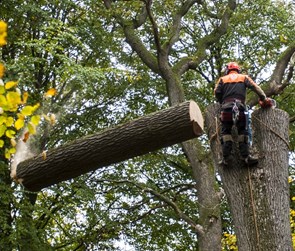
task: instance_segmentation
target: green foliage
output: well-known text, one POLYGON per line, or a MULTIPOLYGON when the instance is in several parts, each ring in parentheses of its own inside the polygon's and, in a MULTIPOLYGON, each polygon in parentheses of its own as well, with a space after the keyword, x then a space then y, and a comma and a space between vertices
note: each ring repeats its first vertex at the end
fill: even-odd
MULTIPOLYGON (((107 11, 102 1, 29 1, 7 0, 1 3, 0 15, 9 25, 8 43, 2 50, 1 59, 7 63, 7 79, 20 79, 19 86, 21 92, 27 91, 32 94, 32 103, 41 102, 42 113, 56 114, 57 121, 55 125, 43 124, 38 135, 31 142, 37 153, 86 135, 136 118, 168 106, 166 87, 163 80, 149 69, 126 43, 122 30, 113 21, 116 14, 132 22, 132 18, 137 18, 143 6, 143 1, 113 1, 114 11, 107 11), (58 94, 50 100, 43 100, 43 96, 51 88, 55 88, 58 94)), ((178 145, 148 155, 123 162, 54 186, 39 193, 34 208, 25 201, 25 192, 10 181, 7 165, 3 167, 5 180, 1 185, 1 202, 12 207, 5 210, 14 212, 11 221, 6 223, 7 215, 1 214, 0 220, 8 230, 9 236, 0 239, 0 243, 16 250, 119 250, 118 241, 123 240, 139 250, 198 250, 196 234, 158 194, 173 202, 195 222, 199 221, 195 183, 187 160, 178 145), (31 249, 27 249, 28 241, 31 249)), ((268 1, 243 1, 231 21, 229 31, 220 41, 212 45, 207 52, 207 59, 194 70, 184 74, 181 79, 187 99, 197 100, 203 111, 213 100, 212 93, 216 79, 220 76, 223 65, 229 60, 236 60, 242 63, 244 69, 261 83, 265 83, 269 78, 273 64, 277 61, 279 52, 294 40, 294 17, 292 10, 268 1)), ((183 20, 179 41, 173 47, 169 56, 171 65, 186 56, 194 55, 198 50, 198 41, 216 27, 218 20, 207 13, 218 15, 224 12, 226 1, 208 1, 207 9, 198 5, 193 6, 183 20)), ((184 1, 153 1, 152 11, 159 28, 159 35, 163 44, 169 39, 172 16, 184 1)), ((288 111, 292 117, 295 113, 294 88, 292 84, 277 99, 280 107, 288 111)), ((147 22, 136 31, 151 53, 156 52, 151 22, 147 22)), ((232 233, 232 226, 228 210, 225 205, 224 215, 226 232, 232 233)), ((233 235, 229 235, 223 250, 231 250, 233 235)), ((291 146, 295 146, 294 123, 290 127, 291 146)), ((294 187, 291 183, 291 193, 294 197, 294 187)))

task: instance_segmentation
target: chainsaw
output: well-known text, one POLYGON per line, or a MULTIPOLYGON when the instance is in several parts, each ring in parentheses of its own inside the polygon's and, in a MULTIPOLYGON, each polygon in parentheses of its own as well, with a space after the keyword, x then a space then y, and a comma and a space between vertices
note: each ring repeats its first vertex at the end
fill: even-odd
POLYGON ((265 98, 262 102, 260 99, 259 103, 262 109, 263 108, 276 108, 276 101, 273 99, 269 98, 265 98))

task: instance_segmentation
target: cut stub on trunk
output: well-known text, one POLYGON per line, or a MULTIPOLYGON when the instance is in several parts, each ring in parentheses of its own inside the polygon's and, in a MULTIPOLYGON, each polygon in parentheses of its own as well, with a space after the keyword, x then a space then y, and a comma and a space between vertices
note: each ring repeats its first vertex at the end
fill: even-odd
POLYGON ((20 163, 17 166, 15 179, 21 181, 26 188, 31 191, 36 191, 62 181, 70 179, 94 170, 138 156, 178 143, 203 135, 204 122, 202 114, 197 104, 193 101, 188 101, 178 105, 147 115, 129 122, 76 140, 46 152, 46 158, 41 154, 20 163))

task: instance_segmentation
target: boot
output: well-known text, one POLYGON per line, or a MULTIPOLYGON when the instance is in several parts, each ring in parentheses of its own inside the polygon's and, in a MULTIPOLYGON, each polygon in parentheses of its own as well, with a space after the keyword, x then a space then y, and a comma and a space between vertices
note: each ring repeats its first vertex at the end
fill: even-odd
POLYGON ((232 160, 231 156, 223 156, 221 160, 220 159, 218 163, 219 165, 228 166, 232 161, 232 160))
POLYGON ((231 135, 224 135, 221 137, 221 141, 223 157, 218 163, 220 165, 228 166, 228 164, 232 161, 231 156, 233 141, 233 140, 231 135))

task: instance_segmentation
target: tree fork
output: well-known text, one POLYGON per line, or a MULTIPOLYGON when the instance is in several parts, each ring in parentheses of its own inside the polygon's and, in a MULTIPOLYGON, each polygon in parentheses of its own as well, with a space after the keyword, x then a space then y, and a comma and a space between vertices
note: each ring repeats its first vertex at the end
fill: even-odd
POLYGON ((31 191, 38 191, 53 184, 76 177, 87 172, 137 156, 145 154, 149 152, 200 136, 203 132, 203 119, 202 114, 197 104, 193 101, 188 101, 151 114, 107 130, 91 135, 85 137, 48 151, 45 159, 42 154, 24 161, 18 164, 16 171, 15 179, 19 182, 23 184, 25 188, 31 191))
POLYGON ((254 167, 247 167, 242 164, 239 159, 239 152, 236 143, 233 152, 233 156, 236 156, 231 164, 226 168, 217 164, 218 160, 221 156, 221 147, 219 139, 219 104, 215 104, 208 107, 206 114, 206 125, 210 139, 211 147, 216 163, 217 168, 222 179, 224 190, 229 203, 231 212, 238 241, 238 250, 246 251, 283 250, 292 251, 292 244, 289 214, 290 207, 289 202, 288 163, 288 133, 289 117, 287 113, 278 109, 259 109, 254 111, 252 115, 253 143, 253 148, 260 159, 258 165, 254 167))

